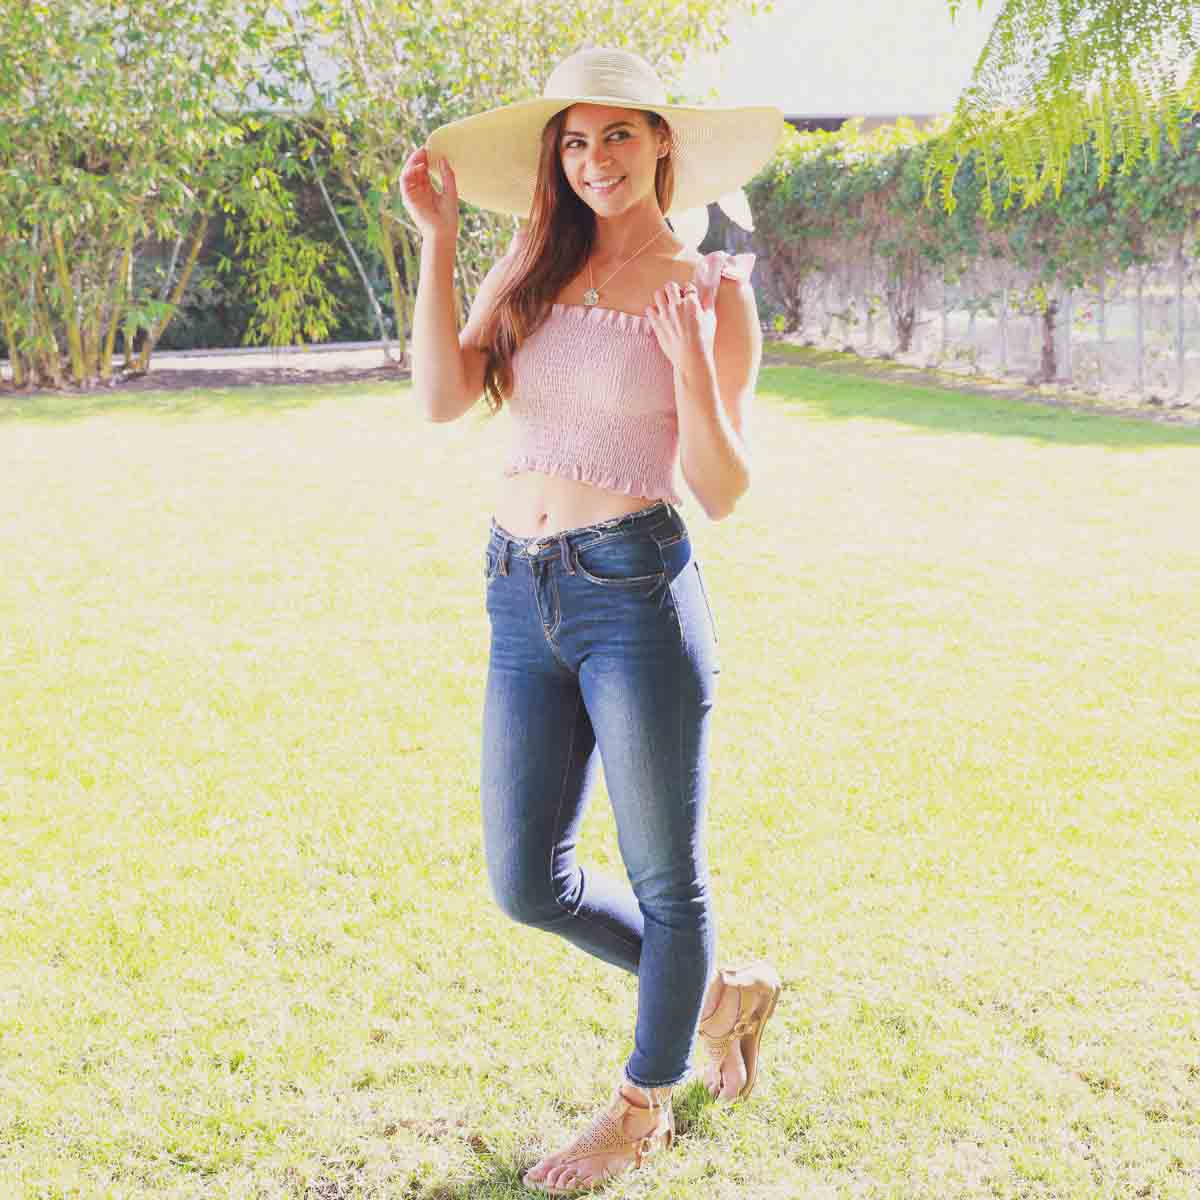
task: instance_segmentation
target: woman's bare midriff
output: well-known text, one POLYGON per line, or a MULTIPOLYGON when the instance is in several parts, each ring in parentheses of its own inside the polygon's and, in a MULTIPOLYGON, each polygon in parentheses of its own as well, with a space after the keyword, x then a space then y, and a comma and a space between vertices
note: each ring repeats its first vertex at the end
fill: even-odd
POLYGON ((493 509, 495 520, 508 532, 521 537, 549 536, 563 530, 589 525, 638 511, 657 503, 652 499, 632 496, 586 483, 537 471, 527 470, 501 479, 493 509))

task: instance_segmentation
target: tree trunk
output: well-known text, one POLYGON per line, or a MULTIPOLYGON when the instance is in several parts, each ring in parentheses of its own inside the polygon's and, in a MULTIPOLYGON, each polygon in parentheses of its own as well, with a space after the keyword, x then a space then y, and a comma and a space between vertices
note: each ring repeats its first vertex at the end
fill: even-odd
POLYGON ((1184 289, 1185 275, 1184 238, 1181 232, 1176 251, 1176 397, 1181 398, 1184 390, 1185 380, 1185 339, 1184 306, 1185 300, 1184 289))
POLYGON ((36 269, 33 274, 34 302, 32 311, 35 325, 42 338, 42 349, 35 351, 36 377, 32 382, 39 383, 47 380, 57 389, 63 386, 63 379, 59 348, 49 317, 40 276, 40 270, 36 269))
POLYGON ((1136 390, 1141 393, 1144 387, 1144 268, 1140 263, 1136 269, 1136 335, 1135 348, 1136 370, 1136 390))
POLYGON ((1058 308, 1058 299, 1048 301, 1041 315, 1042 335, 1040 377, 1041 382, 1053 382, 1056 377, 1056 364, 1055 343, 1056 319, 1058 308))
POLYGON ((1073 291, 1068 287, 1063 293, 1063 312, 1061 324, 1061 338, 1062 348, 1060 373, 1059 377, 1065 381, 1070 382, 1073 377, 1072 341, 1073 319, 1073 291))
POLYGON ((948 319, 947 284, 943 274, 940 301, 940 354, 945 355, 948 350, 948 319))
POLYGON ((77 302, 66 260, 66 254, 60 230, 55 226, 51 231, 55 270, 62 296, 62 316, 66 329, 72 376, 76 383, 83 384, 87 377, 82 339, 77 314, 77 302))
MULTIPOLYGON (((188 254, 188 258, 170 300, 171 305, 178 305, 197 260, 209 221, 209 212, 204 212, 188 254)), ((161 319, 152 330, 148 333, 138 359, 138 369, 143 372, 148 370, 150 356, 158 340, 170 319, 169 314, 161 319)))
POLYGON ((396 264, 395 249, 390 223, 391 219, 387 209, 386 197, 381 195, 378 202, 376 216, 379 225, 381 250, 389 280, 399 349, 402 354, 405 352, 407 339, 404 317, 405 304, 403 290, 396 264))
POLYGON ((1008 368, 1008 298, 1009 290, 1006 284, 1002 289, 1000 317, 1000 371, 1002 375, 1006 373, 1008 368))
POLYGON ((417 280, 419 275, 419 252, 414 249, 412 238, 408 230, 402 228, 400 234, 400 243, 405 269, 406 286, 403 291, 403 311, 397 315, 397 330, 401 346, 406 349, 409 332, 412 328, 415 305, 415 290, 411 282, 417 280))
POLYGON ((24 370, 20 354, 17 347, 17 337, 10 313, 4 302, 3 290, 0 290, 0 326, 3 327, 14 388, 22 388, 24 381, 24 370))
POLYGON ((339 235, 355 267, 375 318, 380 339, 383 344, 385 358, 389 363, 393 361, 391 350, 391 343, 387 333, 381 308, 375 295, 360 259, 350 241, 326 188, 320 169, 314 171, 315 178, 328 210, 332 217, 339 235))
POLYGON ((118 268, 118 278, 114 292, 111 318, 107 334, 105 338, 99 365, 100 379, 107 381, 110 377, 117 330, 121 322, 122 311, 126 302, 133 247, 133 236, 132 231, 128 236, 125 249, 118 268))

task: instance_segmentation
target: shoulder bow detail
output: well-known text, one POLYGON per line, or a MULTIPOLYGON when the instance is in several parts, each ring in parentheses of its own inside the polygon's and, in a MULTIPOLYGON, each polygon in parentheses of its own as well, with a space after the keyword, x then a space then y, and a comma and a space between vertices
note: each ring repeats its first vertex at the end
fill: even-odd
POLYGON ((726 254, 723 261, 720 274, 732 278, 744 280, 749 280, 757 255, 753 252, 744 252, 736 254, 726 254))
POLYGON ((707 303, 714 297, 721 277, 727 277, 742 280, 749 280, 757 256, 753 251, 733 254, 723 250, 717 250, 704 255, 698 267, 695 280, 702 303, 707 303))

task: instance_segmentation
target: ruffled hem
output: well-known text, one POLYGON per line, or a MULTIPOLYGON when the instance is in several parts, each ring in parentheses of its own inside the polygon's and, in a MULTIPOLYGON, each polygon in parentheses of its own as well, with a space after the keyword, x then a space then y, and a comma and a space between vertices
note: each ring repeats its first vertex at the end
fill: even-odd
POLYGON ((681 499, 673 489, 650 484, 628 477, 620 477, 586 465, 576 463, 566 464, 528 456, 524 456, 506 465, 503 471, 504 477, 510 477, 523 471, 530 470, 566 478, 621 492, 633 496, 645 497, 652 500, 664 499, 676 505, 681 505, 681 499))
POLYGON ((564 314, 588 321, 612 325, 633 332, 639 332, 654 337, 653 331, 648 317, 610 308, 570 304, 552 303, 552 312, 564 314))

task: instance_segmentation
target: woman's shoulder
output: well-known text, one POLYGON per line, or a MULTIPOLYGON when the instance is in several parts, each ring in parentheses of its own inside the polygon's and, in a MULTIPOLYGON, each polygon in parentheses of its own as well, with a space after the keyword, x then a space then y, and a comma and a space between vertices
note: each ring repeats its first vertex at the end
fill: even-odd
POLYGON ((679 254, 669 258, 670 277, 680 282, 695 281, 701 286, 715 284, 720 277, 749 280, 757 255, 751 252, 735 253, 721 249, 704 253, 693 251, 686 254, 679 254))

